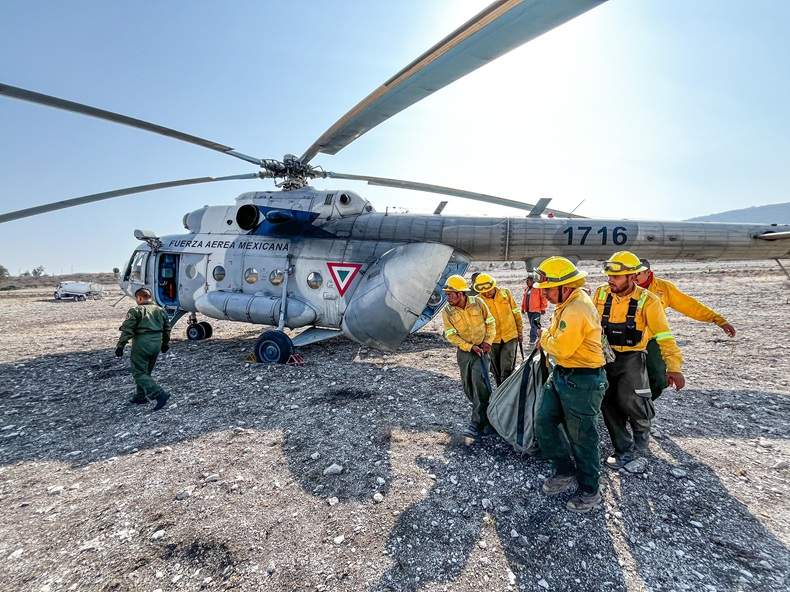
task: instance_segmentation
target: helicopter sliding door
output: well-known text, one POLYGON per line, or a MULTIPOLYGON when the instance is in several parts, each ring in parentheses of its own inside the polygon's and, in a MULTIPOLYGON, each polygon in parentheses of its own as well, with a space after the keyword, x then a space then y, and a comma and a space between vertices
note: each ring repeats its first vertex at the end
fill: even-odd
POLYGON ((178 291, 179 307, 189 311, 195 311, 195 301, 206 292, 207 282, 208 255, 195 253, 185 253, 181 255, 178 291))

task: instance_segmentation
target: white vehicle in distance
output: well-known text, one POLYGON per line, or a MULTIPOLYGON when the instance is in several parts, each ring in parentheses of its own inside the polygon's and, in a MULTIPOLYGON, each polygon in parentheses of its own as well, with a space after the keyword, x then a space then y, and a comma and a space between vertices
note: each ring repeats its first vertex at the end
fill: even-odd
POLYGON ((95 283, 79 281, 66 281, 58 284, 54 294, 55 300, 72 299, 75 301, 84 301, 87 299, 101 299, 103 296, 103 289, 101 285, 95 283))

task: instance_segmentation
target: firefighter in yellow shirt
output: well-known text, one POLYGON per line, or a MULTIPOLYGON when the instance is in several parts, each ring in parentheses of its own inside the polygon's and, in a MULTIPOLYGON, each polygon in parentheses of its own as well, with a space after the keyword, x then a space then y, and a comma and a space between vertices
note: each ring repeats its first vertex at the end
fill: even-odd
POLYGON ((447 278, 444 288, 448 303, 442 311, 445 338, 458 348, 456 354, 465 395, 472 404, 471 422, 463 433, 466 444, 473 444, 488 426, 487 409, 491 393, 488 370, 487 355, 491 350, 496 329, 495 320, 482 298, 468 295, 469 286, 461 275, 453 275, 447 278))
POLYGON ((494 278, 490 274, 482 273, 476 277, 473 286, 474 290, 482 296, 484 301, 495 320, 496 332, 493 339, 490 355, 492 369, 497 387, 511 375, 515 367, 518 344, 523 342, 523 321, 520 310, 510 290, 498 287, 494 278))
POLYGON ((636 457, 636 453, 647 453, 651 422, 655 414, 646 367, 646 351, 648 340, 655 338, 667 370, 666 375, 667 383, 679 390, 686 384, 682 371, 682 355, 669 328, 664 309, 658 296, 636 285, 636 274, 645 270, 637 256, 627 251, 621 251, 612 255, 604 264, 604 272, 608 277, 608 283, 598 288, 594 295, 594 301, 600 315, 602 328, 615 354, 615 360, 605 366, 609 385, 602 406, 602 413, 615 450, 614 456, 607 458, 607 465, 613 468, 623 467, 636 457), (633 437, 628 430, 629 422, 633 431, 633 437))
MULTIPOLYGON (((730 337, 734 337, 736 333, 735 329, 724 317, 689 295, 681 291, 671 282, 661 278, 655 277, 649 263, 646 259, 641 259, 642 264, 646 269, 635 276, 638 285, 656 294, 660 299, 665 310, 671 308, 684 315, 697 321, 716 324, 730 337)), ((647 346, 647 370, 653 400, 657 399, 668 385, 666 381, 666 367, 661 356, 659 347, 655 339, 651 339, 647 346)))
POLYGON ((597 506, 601 500, 599 489, 600 459, 597 424, 607 383, 599 317, 590 297, 582 288, 585 283, 586 272, 578 270, 572 262, 562 257, 549 257, 537 267, 539 283, 534 286, 543 290, 550 302, 556 305, 549 328, 541 331, 538 346, 556 362, 546 383, 535 421, 536 435, 541 451, 554 465, 554 475, 545 481, 541 488, 549 496, 576 489, 576 493, 565 505, 570 511, 586 512, 597 506), (562 426, 570 444, 569 448, 560 426, 562 426))

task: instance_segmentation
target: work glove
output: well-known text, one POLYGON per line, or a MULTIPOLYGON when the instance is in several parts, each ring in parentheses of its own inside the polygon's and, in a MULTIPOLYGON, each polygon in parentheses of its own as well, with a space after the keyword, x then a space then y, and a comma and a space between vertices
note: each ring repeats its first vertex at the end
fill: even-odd
POLYGON ((166 353, 170 348, 169 349, 169 344, 163 343, 161 347, 161 353, 166 353))
POLYGON ((120 357, 119 358, 123 356, 124 347, 121 346, 116 348, 115 353, 116 357, 120 357))

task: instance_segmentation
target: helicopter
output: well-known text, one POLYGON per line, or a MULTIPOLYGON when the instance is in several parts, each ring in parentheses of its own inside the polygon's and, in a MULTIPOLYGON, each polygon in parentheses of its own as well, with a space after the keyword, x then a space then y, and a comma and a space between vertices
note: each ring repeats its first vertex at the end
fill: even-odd
POLYGON ((494 59, 606 1, 602 0, 497 0, 400 70, 341 117, 299 156, 288 154, 280 160, 253 157, 226 145, 132 117, 1 83, 0 95, 89 116, 159 134, 231 156, 258 167, 255 172, 159 182, 73 198, 0 215, 0 223, 103 200, 172 187, 236 180, 273 179, 277 190, 244 192, 230 205, 207 206, 183 215, 184 233, 161 236, 150 230, 133 231, 140 244, 130 256, 119 283, 127 296, 146 286, 174 323, 187 316, 186 338, 195 342, 212 337, 212 325, 197 316, 269 326, 255 343, 255 359, 269 364, 293 361, 297 347, 343 335, 361 344, 390 351, 436 316, 446 302, 442 287, 448 275, 464 273, 473 260, 524 261, 528 268, 551 254, 586 260, 605 259, 615 250, 630 249, 649 259, 778 259, 790 256, 790 225, 669 222, 588 218, 548 207, 550 200, 544 197, 533 204, 497 196, 405 180, 327 171, 311 162, 318 154, 335 154, 384 121, 494 59), (427 192, 511 207, 528 213, 519 217, 445 216, 442 202, 433 214, 378 212, 361 194, 347 189, 318 190, 309 184, 316 179, 365 182, 372 185, 427 192), (292 338, 285 330, 307 328, 292 338))

